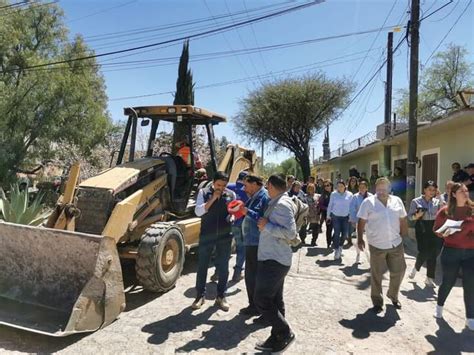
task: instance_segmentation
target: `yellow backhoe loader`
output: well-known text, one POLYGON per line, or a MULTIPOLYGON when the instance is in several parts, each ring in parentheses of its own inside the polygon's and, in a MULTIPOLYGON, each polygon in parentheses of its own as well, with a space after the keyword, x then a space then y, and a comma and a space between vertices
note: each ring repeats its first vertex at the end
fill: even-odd
MULTIPOLYGON (((190 161, 186 161, 176 153, 174 147, 159 147, 162 154, 156 155, 156 136, 161 123, 178 123, 186 129, 190 153, 193 152, 193 136, 196 126, 204 126, 207 133, 210 160, 208 177, 217 170, 213 126, 226 121, 224 117, 193 106, 177 106, 127 107, 124 112, 128 119, 117 160, 116 166, 78 184, 79 166, 73 165, 65 189, 45 227, 32 227, 0 222, 0 244, 2 251, 0 266, 0 324, 6 325, 52 336, 64 336, 75 333, 95 331, 113 322, 126 306, 120 259, 134 259, 137 279, 145 289, 162 293, 173 288, 182 271, 186 252, 197 245, 200 231, 200 219, 194 215, 195 197, 199 188, 209 182, 197 180, 195 154, 190 154, 190 161), (148 146, 143 158, 136 158, 137 126, 149 126, 148 146)), ((255 172, 257 160, 255 152, 235 145, 229 145, 218 170, 226 171, 234 182, 240 170, 255 172)))

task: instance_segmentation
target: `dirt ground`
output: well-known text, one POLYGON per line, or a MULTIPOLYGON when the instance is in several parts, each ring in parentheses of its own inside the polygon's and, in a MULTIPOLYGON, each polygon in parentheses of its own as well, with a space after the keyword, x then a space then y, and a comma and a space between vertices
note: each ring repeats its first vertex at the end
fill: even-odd
MULTIPOLYGON (((458 284, 449 296, 445 309, 445 320, 436 320, 433 316, 437 289, 425 288, 423 281, 426 269, 420 272, 413 281, 406 278, 402 286, 400 301, 404 307, 399 311, 389 304, 379 316, 370 311, 370 281, 366 255, 362 255, 361 265, 354 264, 356 256, 354 248, 344 250, 342 262, 335 262, 322 239, 317 247, 304 246, 294 253, 292 268, 285 285, 285 297, 288 320, 298 339, 286 352, 293 354, 309 353, 314 354, 336 353, 367 354, 397 353, 402 354, 451 354, 474 353, 474 333, 465 328, 465 313, 461 288, 458 284)), ((227 296, 232 308, 227 313, 219 310, 213 304, 217 286, 213 283, 208 284, 208 300, 201 310, 192 312, 190 306, 195 295, 194 288, 197 256, 191 254, 187 258, 183 275, 179 280, 175 289, 161 295, 145 292, 136 284, 131 265, 125 265, 127 309, 115 323, 95 333, 64 338, 52 338, 0 326, 0 353, 26 352, 31 353, 98 354, 145 354, 152 353, 169 354, 177 352, 232 353, 255 353, 254 344, 268 336, 270 328, 263 328, 253 323, 251 319, 239 315, 238 310, 246 305, 247 300, 244 281, 230 285, 227 296)), ((406 257, 409 271, 414 263, 413 243, 409 240, 406 257)), ((236 262, 232 256, 231 267, 236 262)))

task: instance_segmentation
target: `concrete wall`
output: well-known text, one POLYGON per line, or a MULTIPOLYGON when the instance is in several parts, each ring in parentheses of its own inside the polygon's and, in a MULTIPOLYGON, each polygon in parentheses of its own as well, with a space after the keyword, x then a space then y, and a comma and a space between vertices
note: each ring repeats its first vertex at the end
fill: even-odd
MULTIPOLYGON (((421 160, 423 155, 435 153, 438 153, 438 180, 441 190, 444 190, 444 185, 446 181, 451 179, 452 175, 451 164, 454 162, 460 162, 463 167, 468 164, 474 161, 474 111, 462 112, 462 117, 456 117, 454 119, 419 130, 418 134, 417 157, 421 160)), ((347 180, 349 173, 349 169, 355 165, 359 172, 366 172, 368 178, 370 175, 370 166, 371 162, 378 161, 379 165, 379 171, 382 171, 380 167, 383 161, 383 146, 380 142, 359 151, 353 152, 345 156, 331 160, 321 165, 317 166, 317 173, 320 177, 329 178, 332 170, 334 173, 334 179, 337 171, 341 172, 343 178, 347 180)), ((398 159, 403 159, 407 157, 408 144, 407 133, 402 136, 396 137, 391 141, 392 146, 391 155, 391 168, 393 172, 394 161, 398 159)), ((417 171, 416 192, 417 195, 421 193, 421 185, 422 167, 418 167, 417 171)))
MULTIPOLYGON (((433 153, 439 151, 438 170, 438 183, 443 191, 446 181, 452 179, 452 173, 451 164, 458 161, 462 167, 474 161, 474 117, 469 125, 453 127, 446 131, 442 131, 435 132, 429 135, 421 136, 419 140, 417 156, 421 159, 423 155, 433 153)), ((421 179, 422 167, 417 170, 417 194, 421 192, 418 186, 422 185, 421 179)))
POLYGON ((334 174, 334 178, 336 178, 337 172, 340 172, 343 179, 349 179, 349 171, 354 165, 360 173, 365 172, 368 178, 371 174, 370 167, 371 162, 376 162, 380 165, 383 159, 383 147, 374 146, 369 149, 338 158, 337 158, 318 166, 316 170, 318 176, 326 179, 330 178, 332 171, 334 174))

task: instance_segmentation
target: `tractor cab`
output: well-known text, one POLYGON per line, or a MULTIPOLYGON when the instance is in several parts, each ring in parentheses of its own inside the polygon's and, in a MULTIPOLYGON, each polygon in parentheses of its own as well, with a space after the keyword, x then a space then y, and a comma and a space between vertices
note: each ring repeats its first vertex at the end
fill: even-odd
MULTIPOLYGON (((217 170, 216 153, 213 126, 227 121, 225 117, 194 106, 186 105, 176 105, 172 106, 154 106, 125 108, 124 113, 128 118, 117 161, 118 166, 128 166, 146 162, 147 170, 141 173, 150 177, 143 181, 151 181, 166 173, 171 206, 167 206, 174 212, 182 214, 188 211, 193 207, 195 194, 202 180, 203 175, 211 176, 217 170), (197 140, 196 133, 198 129, 205 130, 208 149, 204 157, 199 156, 194 145, 197 140), (137 145, 138 123, 147 134, 145 151, 137 151, 137 145), (205 157, 206 165, 205 168, 200 160, 205 157), (202 169, 207 170, 204 175, 202 169), (180 131, 177 135, 175 131, 180 131)), ((141 184, 135 184, 133 188, 139 188, 141 184)))

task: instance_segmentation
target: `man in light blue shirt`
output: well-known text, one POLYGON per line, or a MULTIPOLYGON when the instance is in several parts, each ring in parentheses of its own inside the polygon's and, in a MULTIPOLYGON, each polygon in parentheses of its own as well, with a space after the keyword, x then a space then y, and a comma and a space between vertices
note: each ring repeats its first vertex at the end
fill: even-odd
POLYGON ((286 349, 294 340, 295 336, 285 318, 285 310, 283 298, 283 287, 285 278, 290 268, 292 259, 292 252, 289 242, 295 238, 297 234, 295 218, 296 206, 286 192, 286 183, 284 175, 272 175, 268 180, 267 186, 269 195, 271 199, 265 212, 264 217, 259 220, 258 225, 260 232, 260 237, 258 249, 258 257, 257 276, 255 294, 255 305, 262 315, 264 320, 268 321, 272 327, 271 335, 265 342, 256 344, 256 349, 261 351, 280 352, 286 349))

